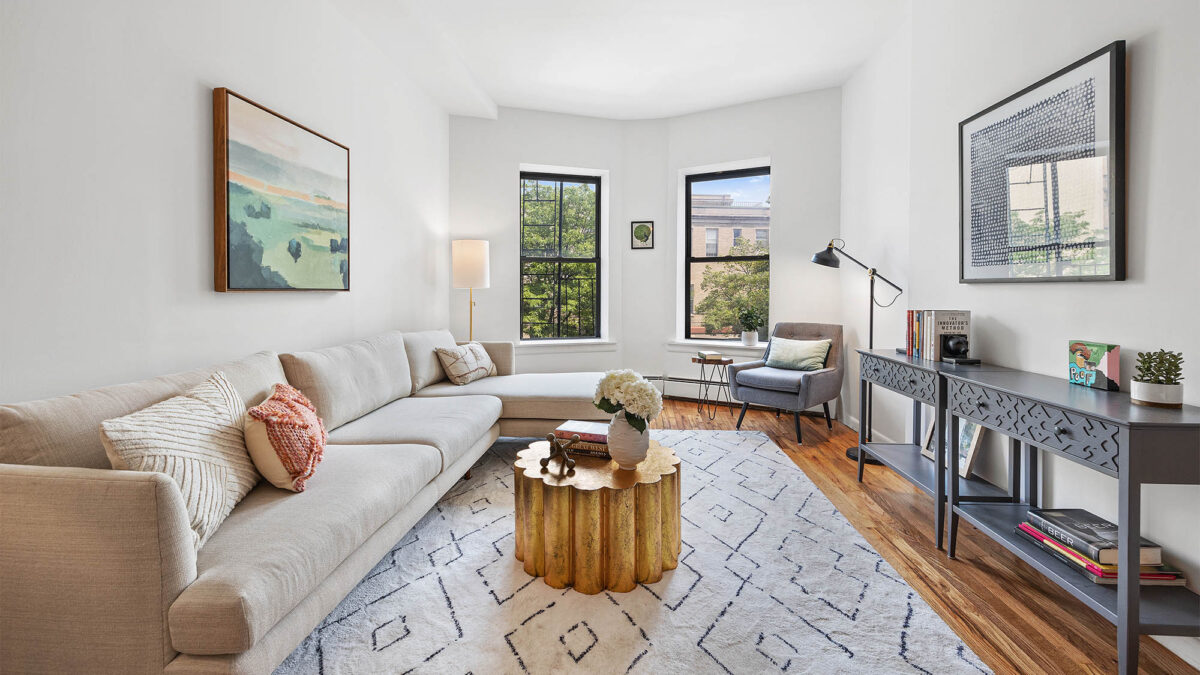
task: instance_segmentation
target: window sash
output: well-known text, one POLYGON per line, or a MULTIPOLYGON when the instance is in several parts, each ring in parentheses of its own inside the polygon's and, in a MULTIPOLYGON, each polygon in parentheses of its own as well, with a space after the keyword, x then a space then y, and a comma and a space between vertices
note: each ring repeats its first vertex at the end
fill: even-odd
MULTIPOLYGON (((762 167, 697 174, 685 175, 685 248, 683 261, 685 278, 684 315, 684 339, 692 339, 692 319, 695 315, 693 304, 695 282, 692 278, 691 269, 694 263, 713 262, 713 263, 770 260, 770 253, 751 255, 728 256, 708 255, 708 233, 717 228, 706 228, 706 247, 704 256, 693 255, 693 238, 694 231, 692 213, 692 184, 716 180, 763 175, 771 176, 771 166, 762 167)), ((767 228, 756 228, 756 241, 763 241, 767 237, 760 237, 759 233, 769 232, 769 223, 767 228)), ((704 339, 733 341, 737 337, 704 339)))
MULTIPOLYGON (((520 189, 521 208, 519 228, 519 305, 518 328, 521 341, 591 339, 600 338, 602 297, 601 272, 601 178, 597 176, 532 172, 524 172, 520 173, 520 189), (593 231, 593 255, 588 257, 571 257, 563 255, 563 230, 564 226, 563 183, 584 184, 593 186, 595 199, 593 231), (563 269, 564 264, 593 266, 594 290, 592 308, 593 323, 591 334, 575 336, 562 336, 564 299, 562 293, 563 269), (555 271, 555 295, 552 306, 554 334, 546 337, 525 337, 527 324, 525 320, 526 302, 525 268, 530 263, 552 265, 555 271), (524 193, 525 181, 555 182, 556 223, 525 225, 525 203, 545 200, 527 200, 524 193), (526 255, 525 242, 526 227, 551 226, 556 227, 554 255, 526 255)), ((548 322, 530 322, 542 325, 548 322)))

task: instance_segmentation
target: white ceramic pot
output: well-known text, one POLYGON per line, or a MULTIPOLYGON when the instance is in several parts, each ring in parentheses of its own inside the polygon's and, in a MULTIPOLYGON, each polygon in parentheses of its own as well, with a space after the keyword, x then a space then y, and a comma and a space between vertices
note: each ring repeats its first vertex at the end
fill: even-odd
POLYGON ((645 432, 640 432, 629 424, 625 418, 624 412, 617 412, 611 419, 608 435, 608 449, 611 456, 622 470, 635 470, 638 463, 645 459, 648 452, 650 438, 649 429, 645 432))
POLYGON ((757 329, 754 331, 741 331, 741 341, 744 346, 754 347, 758 345, 759 338, 757 329))
POLYGON ((1135 380, 1131 382, 1131 398, 1133 403, 1159 407, 1178 408, 1182 407, 1183 393, 1183 384, 1158 384, 1139 382, 1135 380))

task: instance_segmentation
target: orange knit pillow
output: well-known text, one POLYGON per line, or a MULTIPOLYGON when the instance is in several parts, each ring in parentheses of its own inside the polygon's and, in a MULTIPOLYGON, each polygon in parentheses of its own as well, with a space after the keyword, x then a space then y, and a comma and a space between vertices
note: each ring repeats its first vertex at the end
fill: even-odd
POLYGON ((260 404, 246 411, 245 438, 248 451, 258 471, 271 483, 277 487, 296 492, 304 491, 307 480, 311 477, 322 458, 328 435, 311 402, 299 390, 284 383, 274 385, 270 396, 260 404))

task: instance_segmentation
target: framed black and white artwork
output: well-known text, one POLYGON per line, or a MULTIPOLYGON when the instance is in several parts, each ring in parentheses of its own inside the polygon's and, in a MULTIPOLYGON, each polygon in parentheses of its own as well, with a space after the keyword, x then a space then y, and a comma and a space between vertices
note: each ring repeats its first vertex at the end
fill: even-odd
POLYGON ((1124 41, 1117 41, 959 123, 960 191, 960 283, 1054 281, 1117 281, 1125 279, 1125 106, 1126 70, 1124 41))

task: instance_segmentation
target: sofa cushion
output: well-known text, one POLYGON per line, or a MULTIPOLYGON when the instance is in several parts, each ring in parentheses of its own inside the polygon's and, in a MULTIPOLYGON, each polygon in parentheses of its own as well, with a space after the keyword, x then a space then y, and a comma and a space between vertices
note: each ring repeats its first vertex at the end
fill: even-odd
POLYGON ((799 393, 801 381, 804 371, 790 370, 765 366, 739 371, 735 377, 738 385, 791 393, 799 393))
POLYGON ((299 390, 285 383, 278 383, 270 396, 262 403, 249 409, 246 414, 244 432, 246 447, 255 466, 265 479, 277 487, 296 492, 303 491, 307 480, 311 477, 322 459, 327 438, 327 433, 312 404, 299 390))
POLYGON ((280 358, 289 382, 311 400, 327 429, 333 429, 399 398, 410 395, 412 387, 403 334, 397 330, 374 337, 315 351, 281 354, 280 358))
POLYGON ((407 351, 412 380, 412 390, 415 392, 429 385, 445 380, 445 373, 435 350, 439 348, 452 348, 456 346, 456 342, 448 330, 443 329, 408 333, 404 333, 404 343, 407 351))
POLYGON ((606 420, 612 417, 594 406, 593 399, 597 385, 603 374, 599 372, 579 372, 575 373, 528 373, 484 378, 461 386, 445 382, 426 387, 414 395, 420 398, 470 395, 487 395, 499 398, 503 404, 501 416, 506 419, 555 419, 606 420))
POLYGON ((501 403, 496 397, 465 395, 451 398, 408 398, 396 401, 335 430, 329 434, 329 444, 417 443, 436 447, 442 456, 439 471, 456 461, 498 421, 501 411, 501 403))
POLYGON ((278 356, 272 352, 260 352, 241 359, 210 368, 199 369, 42 400, 0 406, 0 463, 48 465, 106 469, 111 468, 97 429, 102 421, 132 413, 179 394, 200 383, 217 370, 224 372, 247 406, 254 405, 264 399, 274 383, 285 380, 278 356))
POLYGON ((476 341, 451 348, 437 347, 435 351, 450 382, 457 385, 464 385, 482 378, 497 375, 497 369, 484 347, 476 341))
POLYGON ((320 470, 309 480, 305 492, 292 493, 261 482, 233 511, 197 556, 197 579, 182 592, 169 609, 171 644, 179 651, 192 654, 220 654, 245 652, 278 622, 439 473, 440 457, 435 448, 417 445, 329 446, 320 470))

